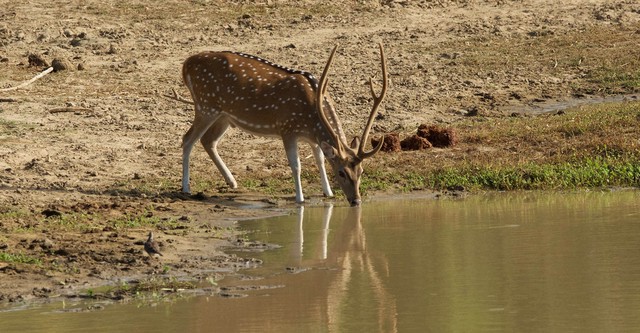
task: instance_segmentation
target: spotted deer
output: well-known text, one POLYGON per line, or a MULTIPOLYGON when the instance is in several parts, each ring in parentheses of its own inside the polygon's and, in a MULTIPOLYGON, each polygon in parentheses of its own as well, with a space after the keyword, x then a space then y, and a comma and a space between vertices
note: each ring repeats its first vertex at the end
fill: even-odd
POLYGON ((198 138, 231 189, 238 187, 235 179, 217 152, 217 145, 229 127, 234 126, 255 135, 282 138, 289 165, 293 174, 296 203, 304 202, 300 176, 301 171, 297 145, 299 140, 309 143, 319 170, 324 196, 333 196, 323 160, 327 158, 337 178, 337 182, 351 205, 356 206, 360 204, 359 182, 363 171, 361 162, 377 153, 381 148, 383 140, 375 147, 366 152, 365 146, 378 109, 387 91, 387 71, 384 50, 379 44, 383 78, 380 93, 376 95, 372 80, 368 80, 374 103, 361 138, 355 138, 348 144, 330 97, 326 92, 328 81, 328 74, 337 46, 332 51, 319 81, 310 73, 284 67, 254 56, 233 52, 203 52, 189 57, 183 64, 183 79, 192 96, 195 107, 195 117, 192 125, 183 137, 183 168, 182 191, 189 194, 189 155, 198 138))

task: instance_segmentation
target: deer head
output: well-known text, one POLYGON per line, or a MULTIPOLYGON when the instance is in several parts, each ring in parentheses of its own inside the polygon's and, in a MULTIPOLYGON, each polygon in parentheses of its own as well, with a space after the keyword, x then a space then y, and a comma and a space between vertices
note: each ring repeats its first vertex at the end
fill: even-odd
POLYGON ((347 198, 351 205, 359 205, 361 200, 359 190, 360 180, 363 170, 361 164, 363 160, 372 156, 378 152, 382 146, 383 140, 380 140, 376 147, 369 151, 365 151, 365 146, 374 120, 377 114, 377 110, 383 99, 386 93, 388 85, 386 62, 382 44, 379 44, 382 66, 383 85, 380 93, 376 95, 373 85, 373 79, 369 78, 370 90, 373 100, 373 106, 366 125, 360 139, 356 137, 347 145, 344 136, 334 130, 330 122, 327 117, 327 111, 334 119, 338 119, 334 108, 327 96, 326 91, 328 84, 328 73, 338 46, 335 46, 326 64, 319 83, 317 91, 317 101, 322 101, 327 100, 328 106, 325 111, 325 103, 316 103, 320 117, 330 131, 333 138, 334 146, 324 141, 320 143, 321 148, 325 156, 328 159, 336 177, 337 182, 347 198))

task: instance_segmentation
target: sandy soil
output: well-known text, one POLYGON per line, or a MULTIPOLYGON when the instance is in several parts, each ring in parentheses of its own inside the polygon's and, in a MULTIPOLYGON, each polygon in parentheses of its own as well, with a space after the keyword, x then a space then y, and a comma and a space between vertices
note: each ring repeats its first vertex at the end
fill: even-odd
MULTIPOLYGON (((67 68, 52 73, 22 89, 0 93, 0 251, 24 254, 42 260, 40 265, 0 262, 0 300, 16 301, 72 292, 124 278, 158 274, 195 276, 206 270, 225 271, 241 267, 252 260, 222 254, 219 247, 235 243, 234 219, 286 212, 293 206, 293 192, 266 197, 243 187, 243 179, 257 174, 264 178, 287 178, 290 174, 280 142, 230 130, 218 149, 242 186, 240 190, 229 190, 202 148, 197 147, 192 155, 192 187, 207 194, 196 198, 180 195, 181 138, 194 117, 190 106, 161 97, 173 88, 187 96, 179 74, 183 59, 201 50, 237 50, 318 74, 333 44, 340 43, 340 50, 334 63, 331 92, 347 133, 359 133, 371 107, 366 79, 381 76, 376 44, 383 41, 388 57, 391 87, 373 132, 412 131, 421 123, 446 123, 469 112, 506 114, 512 110, 572 97, 581 83, 579 72, 563 72, 551 76, 531 65, 489 72, 463 59, 479 44, 551 34, 559 35, 613 26, 636 27, 640 21, 640 6, 633 1, 585 0, 565 1, 454 0, 424 1, 397 0, 340 2, 326 6, 320 1, 206 1, 117 1, 69 0, 54 8, 51 1, 0 1, 0 88, 9 88, 29 79, 57 59, 67 68), (160 262, 146 259, 142 244, 149 229, 155 229, 165 255, 160 262), (136 217, 141 224, 123 227, 118 222, 136 217), (37 64, 31 53, 49 64, 37 64)), ((305 191, 311 202, 322 201, 319 184, 308 184, 305 191)), ((311 159, 304 159, 302 167, 314 171, 311 159)), ((545 58, 539 61, 553 67, 552 60, 545 58)), ((302 156, 311 155, 304 146, 302 156)))

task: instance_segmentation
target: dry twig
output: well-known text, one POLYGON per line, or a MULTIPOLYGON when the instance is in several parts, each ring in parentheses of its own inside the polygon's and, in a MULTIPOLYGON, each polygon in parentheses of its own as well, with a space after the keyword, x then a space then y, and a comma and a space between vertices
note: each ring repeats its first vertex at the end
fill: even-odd
POLYGON ((31 79, 19 85, 14 87, 4 88, 0 89, 0 92, 12 91, 15 90, 22 88, 30 84, 46 75, 52 71, 53 71, 53 67, 50 67, 35 76, 31 79))
POLYGON ((163 96, 168 98, 174 100, 188 104, 194 105, 194 102, 181 97, 174 88, 173 90, 172 88, 173 95, 168 94, 164 94, 163 96))
POLYGON ((73 112, 84 112, 91 111, 90 109, 78 107, 60 107, 62 108, 58 108, 50 109, 48 112, 52 114, 58 113, 73 112))

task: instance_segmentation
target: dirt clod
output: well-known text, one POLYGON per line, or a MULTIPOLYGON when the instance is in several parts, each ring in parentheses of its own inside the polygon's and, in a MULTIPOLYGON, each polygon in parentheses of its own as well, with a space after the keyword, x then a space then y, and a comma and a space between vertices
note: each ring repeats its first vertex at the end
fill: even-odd
POLYGON ((58 217, 62 215, 63 214, 59 211, 54 209, 46 208, 48 209, 44 209, 41 213, 43 215, 47 218, 54 217, 58 217))
POLYGON ((56 72, 67 70, 73 68, 72 64, 69 61, 62 59, 57 58, 53 60, 51 64, 55 73, 56 72))
POLYGON ((38 54, 36 54, 32 53, 28 55, 28 63, 30 67, 49 67, 49 64, 47 60, 45 60, 43 56, 38 54))

